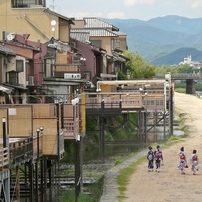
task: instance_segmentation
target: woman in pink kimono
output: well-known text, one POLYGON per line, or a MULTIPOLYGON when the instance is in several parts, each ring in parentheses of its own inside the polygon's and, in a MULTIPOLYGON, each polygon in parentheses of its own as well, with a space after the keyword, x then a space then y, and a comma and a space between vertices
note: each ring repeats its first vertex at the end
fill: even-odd
POLYGON ((186 155, 184 151, 184 147, 181 147, 180 151, 178 155, 179 155, 180 161, 178 167, 178 168, 181 172, 181 174, 185 174, 185 169, 187 164, 186 155))
POLYGON ((190 158, 190 162, 192 167, 191 168, 192 172, 193 170, 193 175, 196 175, 196 171, 198 171, 198 167, 197 166, 199 163, 199 159, 197 153, 196 149, 195 151, 194 149, 193 152, 190 158))

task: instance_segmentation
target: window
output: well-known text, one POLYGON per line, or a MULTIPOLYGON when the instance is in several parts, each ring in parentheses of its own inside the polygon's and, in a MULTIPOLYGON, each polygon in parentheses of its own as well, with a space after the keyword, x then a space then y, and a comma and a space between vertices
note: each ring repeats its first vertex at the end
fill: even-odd
POLYGON ((85 79, 90 81, 91 77, 91 72, 89 71, 84 71, 84 77, 85 79))
POLYGON ((24 71, 24 67, 23 60, 16 60, 16 71, 19 72, 23 72, 24 71))
POLYGON ((103 41, 99 40, 91 40, 93 46, 94 45, 100 47, 101 47, 102 44, 100 43, 103 41))
POLYGON ((34 0, 11 0, 12 8, 24 8, 31 7, 33 5, 43 5, 41 6, 45 7, 45 0, 36 0, 38 1, 34 0))
POLYGON ((6 75, 6 83, 8 83, 14 85, 18 84, 18 73, 14 71, 9 71, 11 72, 7 72, 6 75))
POLYGON ((115 44, 115 48, 120 47, 120 41, 116 41, 115 44))
POLYGON ((114 50, 115 49, 114 44, 114 39, 112 39, 111 42, 111 49, 114 50))

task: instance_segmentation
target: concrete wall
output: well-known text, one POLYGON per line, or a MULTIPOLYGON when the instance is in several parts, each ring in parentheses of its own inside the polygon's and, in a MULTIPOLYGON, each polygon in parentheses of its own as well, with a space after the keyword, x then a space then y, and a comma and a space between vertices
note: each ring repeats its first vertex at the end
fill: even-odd
MULTIPOLYGON (((11 0, 1 0, 0 3, 0 30, 2 31, 6 31, 10 33, 12 32, 20 34, 30 34, 29 40, 37 41, 39 40, 43 43, 49 41, 52 37, 61 39, 63 41, 69 42, 69 33, 70 25, 69 25, 67 20, 60 20, 59 16, 54 15, 50 12, 46 12, 46 8, 42 7, 36 8, 11 8, 11 0), (55 30, 56 31, 52 31, 52 27, 51 23, 52 19, 56 21, 56 25, 54 26, 55 30)), ((0 39, 2 39, 2 32, 0 32, 0 39)))

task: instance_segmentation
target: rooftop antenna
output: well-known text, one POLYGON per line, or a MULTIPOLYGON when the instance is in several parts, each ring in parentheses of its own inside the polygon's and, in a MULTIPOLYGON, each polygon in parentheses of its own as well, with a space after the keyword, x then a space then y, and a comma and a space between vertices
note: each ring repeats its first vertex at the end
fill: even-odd
POLYGON ((54 12, 55 7, 54 2, 54 0, 53 1, 52 5, 49 6, 52 7, 52 8, 54 12))

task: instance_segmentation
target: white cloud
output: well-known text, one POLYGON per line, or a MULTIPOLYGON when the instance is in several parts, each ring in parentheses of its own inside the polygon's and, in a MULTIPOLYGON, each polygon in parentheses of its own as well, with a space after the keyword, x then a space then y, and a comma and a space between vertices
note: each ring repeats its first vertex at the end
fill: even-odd
POLYGON ((121 19, 125 18, 125 14, 122 12, 112 12, 107 14, 107 18, 112 19, 116 18, 121 19))
POLYGON ((150 4, 148 5, 154 4, 156 0, 124 0, 124 3, 126 7, 129 7, 142 4, 150 4))
POLYGON ((202 7, 202 1, 200 0, 201 1, 196 1, 192 3, 191 4, 192 7, 195 8, 202 7))

